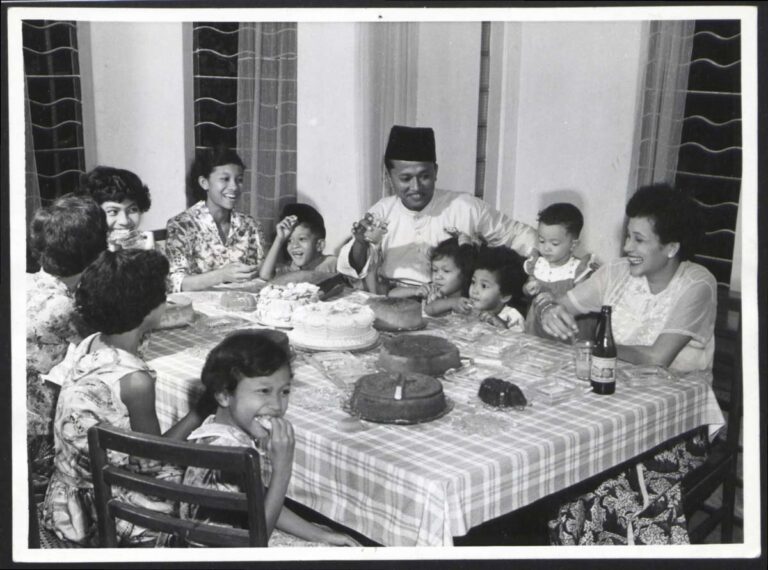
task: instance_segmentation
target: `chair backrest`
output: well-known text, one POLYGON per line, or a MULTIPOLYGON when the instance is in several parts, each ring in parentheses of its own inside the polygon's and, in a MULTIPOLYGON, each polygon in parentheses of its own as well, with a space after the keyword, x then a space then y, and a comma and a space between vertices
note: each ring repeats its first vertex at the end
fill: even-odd
POLYGON ((156 250, 161 252, 161 253, 165 254, 165 250, 167 237, 167 232, 166 228, 160 228, 162 229, 152 230, 153 239, 155 244, 154 246, 156 250))
POLYGON ((222 446, 212 446, 172 441, 166 438, 122 430, 106 424, 99 424, 89 429, 88 436, 91 465, 98 518, 99 544, 104 547, 117 547, 115 519, 119 518, 149 529, 173 534, 183 540, 213 546, 247 546, 262 547, 268 545, 264 509, 264 497, 258 453, 254 449, 222 446), (243 482, 245 493, 234 493, 200 488, 143 475, 107 462, 107 450, 117 451, 136 457, 158 460, 168 464, 215 469, 238 474, 243 482), (169 501, 190 503, 213 509, 247 513, 249 529, 239 529, 191 520, 185 520, 119 500, 111 494, 113 485, 169 501))

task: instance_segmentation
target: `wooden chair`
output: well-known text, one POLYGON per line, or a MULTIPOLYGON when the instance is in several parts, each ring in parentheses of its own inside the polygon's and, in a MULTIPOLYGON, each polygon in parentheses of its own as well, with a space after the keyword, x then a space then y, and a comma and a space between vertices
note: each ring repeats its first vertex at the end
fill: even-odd
POLYGON ((119 518, 149 529, 173 534, 183 546, 189 541, 210 546, 242 546, 267 547, 267 537, 259 456, 254 449, 219 446, 210 446, 172 441, 162 437, 121 430, 105 424, 100 424, 89 429, 88 435, 90 456, 98 519, 99 544, 103 547, 117 547, 115 519, 119 518), (152 459, 180 466, 194 466, 237 473, 242 479, 246 493, 233 493, 199 488, 142 475, 111 464, 107 460, 107 450, 119 451, 136 457, 152 459), (123 502, 112 496, 113 485, 162 499, 196 504, 206 508, 247 513, 248 529, 239 529, 182 519, 123 502))
POLYGON ((735 323, 728 323, 728 316, 734 317, 733 304, 726 299, 721 299, 726 303, 724 319, 719 319, 716 341, 720 346, 716 351, 713 369, 714 383, 717 392, 718 386, 727 386, 726 392, 718 395, 718 401, 728 416, 725 433, 713 442, 708 460, 700 467, 690 472, 682 481, 683 505, 689 524, 689 536, 692 543, 700 543, 721 523, 721 543, 731 543, 733 539, 736 491, 739 484, 738 475, 739 457, 741 453, 742 386, 741 331, 740 310, 735 313, 735 323), (718 507, 707 503, 708 499, 722 486, 722 501, 718 507), (695 526, 691 521, 692 515, 703 512, 705 517, 698 517, 695 526))
POLYGON ((155 244, 155 249, 165 254, 165 249, 167 237, 167 232, 166 228, 160 228, 162 229, 152 230, 153 239, 155 244))

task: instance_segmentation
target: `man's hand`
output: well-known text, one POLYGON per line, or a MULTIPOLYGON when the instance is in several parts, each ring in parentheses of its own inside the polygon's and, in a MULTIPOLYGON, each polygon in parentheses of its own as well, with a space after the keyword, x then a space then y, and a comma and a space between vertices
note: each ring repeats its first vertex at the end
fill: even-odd
POLYGON ((362 219, 353 223, 352 234, 355 240, 359 242, 366 243, 379 244, 387 230, 387 222, 377 218, 370 213, 366 213, 362 219))

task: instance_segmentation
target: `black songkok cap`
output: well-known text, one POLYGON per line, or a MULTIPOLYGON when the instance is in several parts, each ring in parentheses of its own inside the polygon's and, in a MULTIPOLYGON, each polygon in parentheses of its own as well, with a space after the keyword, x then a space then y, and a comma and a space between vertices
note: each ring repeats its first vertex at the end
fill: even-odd
POLYGON ((434 131, 430 128, 420 128, 395 125, 391 129, 387 146, 386 151, 384 156, 385 160, 402 160, 420 162, 436 162, 436 157, 434 131))

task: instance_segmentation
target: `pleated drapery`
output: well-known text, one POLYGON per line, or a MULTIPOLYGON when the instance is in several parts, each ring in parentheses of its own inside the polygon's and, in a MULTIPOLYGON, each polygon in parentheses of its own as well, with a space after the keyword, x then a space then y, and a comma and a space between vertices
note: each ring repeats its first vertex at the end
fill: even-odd
POLYGON ((237 120, 237 149, 246 166, 242 209, 261 223, 266 235, 271 235, 278 216, 283 206, 296 201, 297 46, 297 27, 295 23, 243 23, 239 26, 237 120))
POLYGON ((648 42, 648 57, 644 72, 640 107, 642 114, 639 123, 635 162, 636 168, 630 191, 640 186, 661 182, 674 183, 682 132, 695 21, 653 21, 649 23, 648 42))

